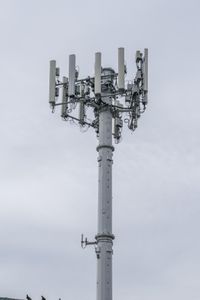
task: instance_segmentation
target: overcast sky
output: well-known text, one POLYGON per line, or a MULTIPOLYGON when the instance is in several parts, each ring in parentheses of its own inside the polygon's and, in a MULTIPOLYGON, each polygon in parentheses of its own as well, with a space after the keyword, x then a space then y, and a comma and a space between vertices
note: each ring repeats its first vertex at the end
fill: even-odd
POLYGON ((81 134, 80 128, 61 121, 59 112, 51 113, 48 102, 49 59, 56 59, 62 74, 67 75, 69 54, 76 53, 81 77, 94 74, 94 52, 102 51, 104 66, 117 67, 117 47, 125 47, 128 72, 127 79, 133 79, 135 72, 134 54, 136 50, 149 47, 149 103, 147 111, 140 120, 138 130, 133 134, 124 126, 122 143, 115 146, 113 172, 113 231, 115 235, 113 263, 113 292, 115 300, 200 300, 200 241, 199 237, 200 219, 200 170, 199 139, 200 123, 199 119, 200 103, 199 91, 200 83, 199 69, 200 37, 200 0, 146 0, 141 1, 129 0, 87 0, 83 1, 53 0, 0 0, 0 18, 1 56, 0 89, 1 93, 0 124, 1 153, 0 160, 0 296, 24 298, 27 292, 35 300, 42 294, 50 300, 61 298, 68 299, 94 300, 96 296, 96 258, 92 246, 83 251, 80 246, 80 236, 83 232, 91 241, 97 232, 97 154, 96 150, 97 140, 93 129, 81 134))

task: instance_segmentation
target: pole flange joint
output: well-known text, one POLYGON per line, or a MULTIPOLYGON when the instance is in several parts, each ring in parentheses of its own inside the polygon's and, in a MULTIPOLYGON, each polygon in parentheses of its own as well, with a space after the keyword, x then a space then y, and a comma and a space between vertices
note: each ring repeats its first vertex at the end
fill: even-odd
POLYGON ((113 240, 115 239, 115 238, 114 234, 108 234, 110 233, 107 234, 103 233, 101 234, 97 234, 95 237, 95 238, 97 241, 103 239, 108 239, 111 240, 109 239, 113 240))
POLYGON ((107 148, 112 150, 113 152, 115 150, 113 146, 111 145, 105 145, 101 144, 103 145, 98 145, 96 148, 97 152, 98 151, 102 148, 107 148))

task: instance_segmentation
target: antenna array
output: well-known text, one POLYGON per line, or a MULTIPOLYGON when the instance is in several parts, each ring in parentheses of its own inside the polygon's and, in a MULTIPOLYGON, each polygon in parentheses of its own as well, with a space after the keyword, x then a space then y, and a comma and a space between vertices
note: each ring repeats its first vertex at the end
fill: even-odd
POLYGON ((94 77, 87 76, 87 78, 79 79, 79 73, 76 67, 76 58, 74 54, 69 56, 69 72, 68 77, 59 78, 60 73, 55 60, 50 60, 50 69, 49 102, 53 111, 54 111, 56 106, 61 106, 61 116, 65 121, 72 120, 76 121, 83 127, 94 127, 98 137, 99 134, 99 111, 105 106, 109 106, 109 108, 112 112, 113 121, 113 128, 112 133, 117 144, 120 141, 123 124, 126 123, 129 129, 133 131, 138 127, 138 120, 143 112, 145 111, 148 100, 147 98, 148 90, 148 49, 144 49, 144 55, 140 51, 136 51, 135 62, 136 62, 137 70, 135 78, 125 84, 125 80, 126 70, 124 54, 124 48, 118 48, 118 74, 110 68, 102 68, 101 61, 101 53, 99 52, 95 53, 95 60, 94 77), (109 104, 104 101, 106 96, 104 90, 109 87, 109 97, 113 100, 109 104), (93 111, 93 116, 90 114, 90 121, 86 113, 86 108, 90 107, 93 111), (62 99, 60 102, 60 90, 62 88, 62 99), (79 111, 77 114, 77 107, 79 107, 79 111))

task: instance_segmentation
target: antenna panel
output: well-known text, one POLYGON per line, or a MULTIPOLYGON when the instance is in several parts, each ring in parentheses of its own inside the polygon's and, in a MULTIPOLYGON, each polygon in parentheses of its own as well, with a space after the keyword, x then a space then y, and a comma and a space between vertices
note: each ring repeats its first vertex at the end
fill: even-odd
POLYGON ((55 98, 56 94, 55 96, 56 90, 56 62, 55 60, 51 60, 50 62, 50 66, 49 81, 49 103, 52 105, 56 104, 55 103, 55 98))
POLYGON ((80 104, 79 109, 79 116, 80 124, 83 125, 84 124, 85 114, 85 107, 84 102, 85 101, 81 100, 79 106, 80 104))
POLYGON ((138 63, 141 59, 142 58, 141 53, 138 49, 136 52, 135 59, 136 63, 138 63))
POLYGON ((145 106, 148 102, 148 50, 146 47, 144 50, 144 56, 142 65, 143 73, 143 91, 144 89, 143 103, 145 106))
POLYGON ((69 95, 70 97, 74 97, 75 95, 75 85, 76 71, 75 67, 76 59, 75 55, 73 54, 69 56, 69 95))
POLYGON ((64 117, 67 115, 66 110, 67 112, 68 106, 67 102, 68 100, 68 78, 64 76, 63 79, 63 86, 62 101, 61 112, 61 116, 64 117))
POLYGON ((101 93, 101 54, 102 53, 98 52, 96 53, 95 54, 95 95, 100 95, 101 93))
POLYGON ((124 48, 118 48, 118 86, 119 90, 124 90, 125 84, 125 79, 124 81, 125 76, 125 72, 124 55, 124 48))
POLYGON ((60 68, 56 67, 56 77, 59 77, 60 75, 60 68))
POLYGON ((143 83, 143 87, 145 92, 149 91, 148 90, 148 49, 146 49, 148 48, 144 49, 144 53, 143 68, 143 77, 144 75, 143 83))

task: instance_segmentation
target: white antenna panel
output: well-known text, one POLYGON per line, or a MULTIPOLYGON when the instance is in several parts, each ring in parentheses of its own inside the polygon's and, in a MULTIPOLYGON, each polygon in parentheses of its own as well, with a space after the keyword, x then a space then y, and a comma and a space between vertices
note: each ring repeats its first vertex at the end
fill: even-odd
POLYGON ((124 48, 118 48, 118 86, 119 90, 124 90, 125 84, 125 72, 124 55, 124 48))
POLYGON ((64 117, 66 116, 66 112, 68 107, 67 103, 68 99, 68 93, 67 88, 68 78, 64 76, 63 79, 63 86, 62 101, 61 112, 61 116, 64 117))
POLYGON ((49 83, 49 103, 53 105, 55 104, 55 99, 56 83, 56 62, 55 60, 51 60, 50 62, 50 66, 49 83))
POLYGON ((143 69, 143 74, 144 78, 143 85, 144 91, 147 92, 148 90, 148 50, 146 47, 144 50, 144 54, 143 69))
POLYGON ((101 54, 102 53, 98 52, 96 53, 95 54, 95 95, 100 95, 101 93, 101 54))
POLYGON ((73 54, 69 56, 69 95, 70 97, 74 97, 75 95, 75 85, 76 71, 75 66, 76 62, 76 58, 74 54, 73 54))

